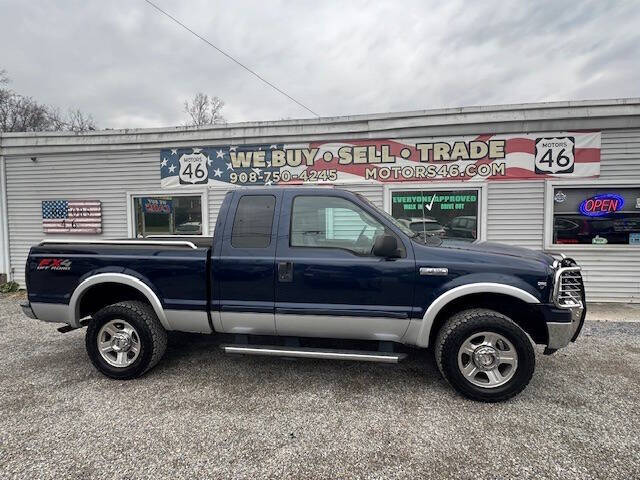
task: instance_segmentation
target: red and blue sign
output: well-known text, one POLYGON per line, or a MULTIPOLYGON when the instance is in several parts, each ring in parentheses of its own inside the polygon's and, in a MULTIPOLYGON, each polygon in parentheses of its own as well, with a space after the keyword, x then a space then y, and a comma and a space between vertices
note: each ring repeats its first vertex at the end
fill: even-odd
POLYGON ((171 200, 155 198, 143 198, 142 200, 143 208, 145 213, 154 214, 170 214, 172 209, 172 204, 171 200))
POLYGON ((579 209, 582 215, 590 217, 597 217, 606 216, 622 210, 624 203, 624 198, 618 194, 612 193, 605 193, 601 194, 595 195, 582 201, 579 207, 579 209))

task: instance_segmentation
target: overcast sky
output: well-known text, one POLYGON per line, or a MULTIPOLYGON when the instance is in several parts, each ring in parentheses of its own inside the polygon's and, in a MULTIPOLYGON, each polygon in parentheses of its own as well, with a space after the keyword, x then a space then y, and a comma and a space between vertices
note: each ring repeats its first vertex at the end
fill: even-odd
MULTIPOLYGON (((275 1, 154 0, 158 5, 323 116, 328 116, 491 104, 628 97, 640 97, 640 1, 458 1, 275 1)), ((221 97, 226 103, 223 113, 229 122, 310 117, 309 113, 262 83, 146 4, 143 0, 0 0, 0 67, 8 70, 14 90, 61 107, 77 107, 92 114, 99 127, 123 128, 179 125, 184 122, 183 101, 198 90, 221 97)))

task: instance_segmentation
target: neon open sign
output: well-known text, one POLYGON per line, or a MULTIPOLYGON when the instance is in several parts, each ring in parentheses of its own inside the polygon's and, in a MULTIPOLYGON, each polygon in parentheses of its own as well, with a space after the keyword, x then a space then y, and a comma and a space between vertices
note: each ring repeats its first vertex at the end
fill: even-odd
POLYGON ((605 193, 593 196, 582 201, 579 208, 580 211, 583 215, 591 217, 598 217, 607 215, 622 210, 624 203, 624 198, 618 194, 612 193, 605 193))

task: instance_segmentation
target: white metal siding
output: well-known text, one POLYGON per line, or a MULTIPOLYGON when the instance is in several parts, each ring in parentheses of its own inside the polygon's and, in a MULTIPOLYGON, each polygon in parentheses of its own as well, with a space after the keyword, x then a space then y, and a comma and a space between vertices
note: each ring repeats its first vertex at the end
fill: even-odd
POLYGON ((624 130, 606 130, 602 132, 601 141, 602 145, 601 156, 601 168, 600 179, 622 178, 627 179, 636 178, 640 186, 640 129, 628 129, 624 130))
POLYGON ((6 206, 4 198, 6 183, 4 173, 4 158, 0 157, 0 274, 4 274, 8 273, 7 268, 8 251, 5 237, 6 219, 6 206))
MULTIPOLYGON (((541 250, 544 245, 543 233, 544 223, 544 181, 528 181, 526 182, 490 182, 488 186, 487 239, 541 250)), ((554 246, 552 251, 563 253, 575 259, 582 266, 586 290, 589 301, 606 302, 610 301, 629 302, 640 302, 640 248, 630 248, 621 250, 587 251, 569 246, 554 246)), ((603 130, 602 135, 601 166, 601 180, 637 178, 640 186, 640 129, 627 129, 625 130, 603 130)))
POLYGON ((505 181, 503 182, 489 182, 488 186, 487 219, 487 240, 522 246, 541 250, 543 245, 544 211, 544 181, 511 182, 505 181))
POLYGON ((581 267, 588 299, 591 302, 625 302, 636 303, 640 302, 640 249, 626 252, 622 251, 609 252, 589 251, 582 251, 567 249, 560 249, 563 253, 575 259, 581 267))
POLYGON ((220 208, 224 199, 224 197, 229 190, 216 188, 217 189, 210 189, 208 193, 209 226, 209 230, 208 235, 213 235, 214 230, 220 208))
MULTIPOLYGON (((127 230, 126 191, 159 190, 158 150, 151 149, 169 142, 182 145, 227 143, 228 130, 183 132, 178 130, 168 133, 151 131, 134 138, 123 133, 121 137, 130 143, 127 147, 108 132, 94 135, 109 137, 104 145, 93 142, 93 136, 69 137, 71 144, 56 144, 56 140, 39 139, 31 146, 31 136, 3 138, 3 151, 13 150, 17 156, 5 156, 7 180, 7 196, 10 260, 17 281, 24 285, 24 266, 29 247, 43 238, 41 216, 41 201, 47 199, 95 198, 102 201, 103 215, 103 233, 99 238, 126 237, 127 230), (48 153, 82 148, 89 153, 66 155, 40 155, 35 163, 29 157, 39 149, 48 153), (114 153, 119 148, 147 148, 145 152, 114 153), (143 147, 142 137, 150 137, 148 146, 143 147), (206 141, 214 135, 218 135, 216 142, 206 141), (95 149, 112 150, 108 154, 95 149)), ((544 181, 490 182, 487 189, 487 239, 539 249, 543 248, 544 181)), ((589 251, 564 246, 553 249, 574 257, 583 267, 587 292, 591 301, 640 301, 640 249, 589 251)), ((602 130, 601 179, 640 179, 640 128, 629 128, 617 130, 602 130)), ((426 135, 426 131, 414 131, 409 128, 435 128, 437 136, 463 133, 437 119, 435 126, 412 125, 413 120, 407 120, 395 130, 374 131, 376 126, 381 128, 386 120, 362 122, 358 126, 317 133, 310 126, 306 136, 319 138, 340 136, 344 138, 360 138, 369 134, 372 138, 426 135)), ((359 184, 342 187, 361 193, 379 207, 383 207, 383 186, 374 184, 359 184)), ((211 189, 208 194, 209 220, 209 234, 213 230, 225 189, 211 189)), ((487 131, 500 126, 478 122, 465 128, 477 131, 487 131)), ((564 125, 569 121, 577 128, 598 128, 593 125, 576 120, 557 120, 564 125)), ((620 121, 637 127, 638 115, 633 112, 620 121)), ((285 138, 290 127, 282 125, 277 128, 285 138)), ((504 131, 525 128, 519 123, 504 131)), ((619 120, 605 119, 610 126, 619 120)), ((526 131, 536 131, 532 126, 526 126, 526 131)))
POLYGON ((339 187, 353 192, 358 193, 362 195, 379 208, 383 208, 384 189, 382 185, 376 184, 354 184, 352 185, 346 185, 339 187))
MULTIPOLYGON (((341 209, 337 211, 337 216, 334 220, 334 238, 351 239, 357 239, 362 229, 362 222, 359 217, 348 211, 341 209)), ((347 185, 340 187, 345 189, 362 195, 379 208, 383 208, 383 186, 375 184, 358 184, 356 185, 347 185)))
MULTIPOLYGON (((36 162, 20 157, 6 159, 9 234, 10 240, 10 257, 15 281, 24 286, 24 268, 30 247, 46 237, 42 230, 41 207, 42 200, 53 199, 96 199, 102 201, 102 235, 49 235, 50 238, 70 238, 79 239, 127 237, 127 205, 126 192, 145 191, 157 191, 160 187, 160 178, 158 164, 159 152, 151 153, 105 154, 38 157, 36 162)), ((209 196, 210 215, 217 216, 222 194, 212 191, 209 196)), ((208 225, 213 229, 211 220, 208 225)))
MULTIPOLYGON (((563 246, 559 251, 575 259, 582 267, 588 299, 592 301, 640 302, 640 247, 629 247, 621 250, 587 251, 563 246)), ((601 172, 600 179, 604 180, 619 179, 637 179, 640 186, 640 129, 627 129, 625 130, 606 130, 602 132, 601 172)))
POLYGON ((358 238, 361 231, 363 223, 360 217, 352 210, 344 208, 337 208, 330 211, 333 215, 332 219, 327 218, 327 238, 356 241, 358 238))

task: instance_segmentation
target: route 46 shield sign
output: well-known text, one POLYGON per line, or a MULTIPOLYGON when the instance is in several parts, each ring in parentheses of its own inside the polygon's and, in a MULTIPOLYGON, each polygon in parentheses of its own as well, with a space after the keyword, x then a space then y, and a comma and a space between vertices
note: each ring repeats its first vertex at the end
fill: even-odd
POLYGON ((183 154, 179 160, 180 165, 179 174, 179 178, 180 184, 207 184, 209 175, 207 165, 208 157, 202 153, 194 153, 190 154, 183 154))
POLYGON ((575 156, 575 137, 554 137, 552 138, 537 138, 535 142, 535 174, 569 174, 574 172, 575 156))

